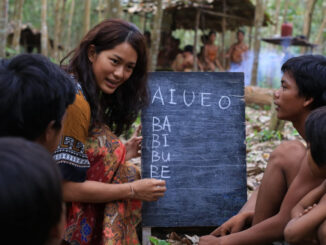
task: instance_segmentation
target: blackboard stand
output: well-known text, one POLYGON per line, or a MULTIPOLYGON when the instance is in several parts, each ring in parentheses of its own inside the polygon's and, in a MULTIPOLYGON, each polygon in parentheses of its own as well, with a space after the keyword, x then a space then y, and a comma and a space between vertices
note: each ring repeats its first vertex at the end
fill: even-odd
POLYGON ((151 236, 151 227, 143 227, 142 230, 142 245, 150 245, 149 237, 151 236))

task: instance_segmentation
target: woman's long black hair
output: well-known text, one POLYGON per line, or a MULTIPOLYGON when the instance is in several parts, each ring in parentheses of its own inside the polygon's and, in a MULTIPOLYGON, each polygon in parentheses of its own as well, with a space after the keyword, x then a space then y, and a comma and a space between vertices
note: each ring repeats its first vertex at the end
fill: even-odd
POLYGON ((103 21, 90 30, 81 41, 78 47, 67 55, 61 62, 61 65, 64 60, 73 54, 66 69, 70 73, 74 74, 81 85, 85 95, 90 105, 92 122, 90 129, 97 125, 104 123, 108 125, 115 134, 119 136, 124 132, 129 129, 132 124, 136 119, 140 111, 148 102, 147 73, 147 54, 145 38, 135 25, 125 21, 116 19, 111 19, 103 21), (88 57, 88 52, 90 45, 94 45, 97 55, 102 51, 112 49, 116 46, 125 42, 129 43, 137 53, 137 62, 132 74, 129 79, 119 86, 113 94, 101 94, 96 82, 92 69, 92 65, 88 57))

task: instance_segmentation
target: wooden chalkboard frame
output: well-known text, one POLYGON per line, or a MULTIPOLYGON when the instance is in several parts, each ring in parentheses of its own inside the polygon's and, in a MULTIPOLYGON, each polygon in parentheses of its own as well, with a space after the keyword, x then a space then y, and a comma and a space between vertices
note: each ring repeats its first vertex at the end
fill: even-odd
POLYGON ((150 104, 142 113, 142 132, 143 136, 142 151, 142 178, 152 177, 164 179, 167 183, 167 191, 165 197, 156 202, 150 203, 144 203, 142 213, 143 217, 142 226, 147 227, 177 227, 200 226, 217 226, 239 211, 246 199, 246 169, 244 82, 243 73, 232 73, 228 72, 212 73, 155 72, 150 74, 149 80, 150 96, 150 104), (196 206, 203 206, 201 210, 196 206), (182 172, 187 173, 182 177, 182 172), (200 138, 202 134, 205 138, 200 138))

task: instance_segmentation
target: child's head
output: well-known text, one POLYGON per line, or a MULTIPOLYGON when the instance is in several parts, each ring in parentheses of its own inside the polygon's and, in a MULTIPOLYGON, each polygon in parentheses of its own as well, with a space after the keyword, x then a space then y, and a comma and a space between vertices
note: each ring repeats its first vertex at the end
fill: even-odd
POLYGON ((326 105, 326 58, 319 55, 303 55, 305 56, 294 57, 285 62, 282 67, 283 74, 281 82, 281 88, 275 91, 274 96, 274 102, 276 106, 277 114, 278 118, 294 122, 304 120, 307 115, 314 109, 324 105, 326 105))
POLYGON ((0 214, 1 220, 0 229, 1 239, 8 238, 8 243, 3 240, 4 244, 22 244, 44 245, 51 240, 53 243, 56 239, 58 245, 63 232, 64 216, 61 183, 61 177, 56 164, 47 150, 40 145, 21 138, 14 138, 0 137, 0 214))
POLYGON ((308 157, 309 164, 313 174, 317 176, 326 178, 326 106, 316 109, 311 112, 306 121, 305 126, 305 130, 306 138, 308 145, 308 152, 309 156, 308 157))
POLYGON ((298 94, 303 97, 310 98, 314 98, 310 106, 312 110, 321 106, 326 105, 326 57, 319 55, 304 55, 289 59, 283 64, 281 69, 284 74, 286 73, 295 80, 298 90, 298 94))
POLYGON ((72 79, 58 66, 49 61, 48 59, 41 55, 23 54, 15 57, 9 60, 1 60, 0 65, 0 136, 14 136, 23 137, 29 140, 36 141, 40 141, 44 146, 53 151, 57 145, 61 127, 61 123, 68 105, 72 104, 75 98, 75 89, 72 79))

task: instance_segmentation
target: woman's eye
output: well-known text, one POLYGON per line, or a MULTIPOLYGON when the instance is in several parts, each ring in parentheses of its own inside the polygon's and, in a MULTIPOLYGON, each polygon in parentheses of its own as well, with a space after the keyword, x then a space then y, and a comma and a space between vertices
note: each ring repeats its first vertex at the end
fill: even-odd
POLYGON ((118 64, 118 60, 116 59, 110 58, 112 59, 110 59, 113 64, 118 64))

